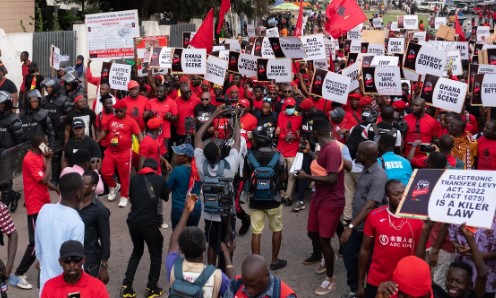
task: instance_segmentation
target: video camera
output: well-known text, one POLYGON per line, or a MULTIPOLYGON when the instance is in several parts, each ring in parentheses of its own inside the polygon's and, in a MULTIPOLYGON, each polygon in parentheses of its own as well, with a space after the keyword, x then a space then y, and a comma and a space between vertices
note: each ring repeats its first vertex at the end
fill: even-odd
POLYGON ((218 178, 219 182, 218 184, 209 184, 205 183, 202 190, 204 198, 205 209, 208 210, 209 206, 216 207, 217 205, 220 209, 220 217, 226 217, 232 214, 234 191, 232 185, 233 178, 218 178))

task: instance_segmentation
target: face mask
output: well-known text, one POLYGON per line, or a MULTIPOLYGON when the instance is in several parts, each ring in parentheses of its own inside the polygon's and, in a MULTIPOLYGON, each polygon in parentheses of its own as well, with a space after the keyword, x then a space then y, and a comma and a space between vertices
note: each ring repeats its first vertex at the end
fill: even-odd
POLYGON ((295 108, 286 108, 286 111, 287 115, 293 115, 295 112, 295 108))

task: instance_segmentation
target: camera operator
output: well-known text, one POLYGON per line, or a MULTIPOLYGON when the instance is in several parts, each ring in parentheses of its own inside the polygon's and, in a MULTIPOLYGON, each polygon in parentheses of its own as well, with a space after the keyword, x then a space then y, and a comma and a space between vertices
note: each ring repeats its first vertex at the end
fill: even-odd
POLYGON ((374 139, 377 143, 380 136, 384 134, 391 134, 395 139, 394 149, 394 153, 399 154, 401 153, 402 143, 402 137, 408 128, 405 121, 400 120, 395 122, 394 112, 394 108, 390 105, 386 105, 381 108, 381 122, 377 123, 377 125, 373 125, 374 131, 374 139))
MULTIPOLYGON (((221 149, 217 143, 212 141, 207 143, 204 147, 202 140, 203 136, 213 120, 227 110, 226 105, 219 105, 208 120, 203 124, 194 137, 195 150, 194 155, 197 164, 198 170, 203 186, 203 197, 209 199, 204 201, 204 212, 205 228, 208 244, 208 264, 216 265, 217 254, 221 253, 220 246, 221 242, 227 239, 232 239, 234 236, 232 232, 233 228, 231 224, 233 222, 234 206, 233 180, 237 170, 240 145, 240 136, 239 121, 234 114, 234 142, 231 147, 227 157, 221 159, 221 149), (216 191, 220 188, 221 192, 210 193, 206 186, 210 186, 210 190, 216 191), (233 193, 225 193, 226 190, 233 193)), ((220 267, 222 268, 222 259, 220 259, 220 267)))

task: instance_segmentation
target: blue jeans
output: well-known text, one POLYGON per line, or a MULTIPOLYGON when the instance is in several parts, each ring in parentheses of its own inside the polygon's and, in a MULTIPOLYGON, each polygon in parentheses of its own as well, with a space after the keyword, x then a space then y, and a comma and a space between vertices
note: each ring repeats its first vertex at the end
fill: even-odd
MULTIPOLYGON (((201 212, 201 207, 196 209, 196 206, 190 215, 186 224, 186 226, 198 226, 199 220, 200 222, 201 212)), ((183 212, 183 209, 179 209, 173 208, 171 211, 171 217, 172 227, 174 230, 177 224, 178 224, 183 212)))
POLYGON ((347 284, 352 292, 356 292, 358 285, 358 258, 363 237, 363 232, 359 231, 353 230, 348 240, 343 249, 343 258, 344 262, 347 272, 347 284))

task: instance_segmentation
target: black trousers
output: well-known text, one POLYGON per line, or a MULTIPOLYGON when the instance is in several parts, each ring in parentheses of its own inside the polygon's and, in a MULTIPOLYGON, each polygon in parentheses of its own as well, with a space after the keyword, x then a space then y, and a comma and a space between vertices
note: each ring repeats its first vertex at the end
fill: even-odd
POLYGON ((35 250, 35 227, 36 221, 38 214, 27 215, 27 222, 29 242, 23 257, 15 273, 17 276, 25 274, 29 269, 36 259, 35 250))
POLYGON ((148 282, 147 287, 153 289, 157 286, 160 276, 163 247, 163 236, 160 230, 159 226, 139 225, 128 225, 133 245, 133 249, 127 268, 123 285, 132 287, 136 271, 144 251, 144 244, 146 243, 150 257, 150 267, 148 277, 148 282))

